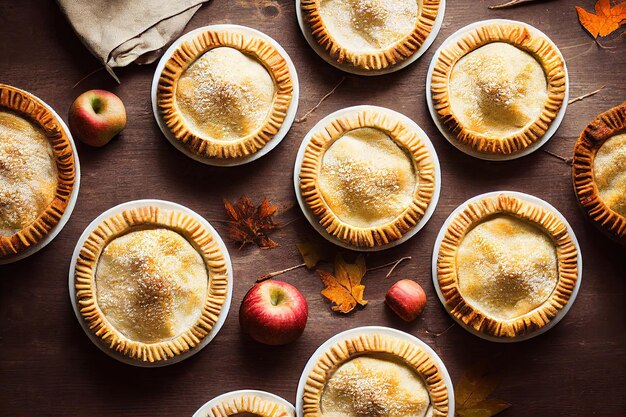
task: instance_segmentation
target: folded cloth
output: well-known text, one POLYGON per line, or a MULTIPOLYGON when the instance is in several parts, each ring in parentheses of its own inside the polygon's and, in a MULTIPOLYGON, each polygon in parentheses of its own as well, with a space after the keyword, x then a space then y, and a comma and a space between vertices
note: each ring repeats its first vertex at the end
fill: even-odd
POLYGON ((189 20, 206 0, 171 0, 165 1, 143 0, 112 0, 108 1, 88 0, 57 0, 60 7, 84 45, 100 60, 115 78, 112 68, 125 66, 133 62, 144 64, 154 62, 175 38, 179 37, 189 20))

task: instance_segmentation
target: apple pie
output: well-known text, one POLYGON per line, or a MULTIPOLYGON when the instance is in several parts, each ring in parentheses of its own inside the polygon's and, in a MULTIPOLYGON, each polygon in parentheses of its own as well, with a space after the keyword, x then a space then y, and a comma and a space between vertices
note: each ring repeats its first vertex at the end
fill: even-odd
POLYGON ((253 154, 265 146, 278 132, 285 119, 293 94, 293 83, 287 62, 278 50, 267 40, 250 32, 234 29, 222 30, 207 28, 180 45, 166 62, 158 82, 157 105, 164 122, 177 140, 191 151, 203 157, 227 159, 239 158, 253 154))
POLYGON ((114 351, 143 362, 155 362, 170 359, 199 345, 216 324, 228 294, 228 276, 225 256, 210 231, 194 218, 182 212, 147 206, 124 211, 101 222, 89 235, 80 251, 75 270, 75 290, 80 313, 93 333, 114 351))
POLYGON ((341 341, 332 346, 318 359, 306 380, 303 397, 303 417, 352 417, 375 416, 402 417, 439 417, 448 416, 449 396, 442 372, 428 352, 416 345, 397 338, 381 334, 367 334, 349 338, 341 341))
POLYGON ((458 40, 442 48, 432 72, 431 91, 434 107, 440 120, 459 143, 484 154, 514 154, 537 142, 546 132, 563 105, 566 89, 566 74, 564 61, 560 53, 547 37, 521 23, 486 22, 485 24, 466 33, 458 40))
POLYGON ((417 132, 392 114, 373 109, 350 112, 333 120, 313 134, 305 150, 299 178, 300 190, 306 204, 329 234, 352 246, 366 248, 379 247, 402 238, 408 232, 421 220, 433 197, 436 186, 435 169, 433 157, 417 132))
POLYGON ((565 223, 550 210, 511 195, 501 194, 494 197, 485 197, 469 204, 456 214, 447 228, 437 257, 437 278, 439 287, 447 308, 452 316, 474 330, 493 337, 512 338, 530 334, 551 322, 570 300, 578 279, 578 251, 565 223))
POLYGON ((291 417, 285 406, 277 402, 266 399, 252 393, 243 393, 239 396, 232 398, 223 400, 212 406, 206 417, 291 417))
POLYGON ((308 25, 315 40, 339 63, 346 63, 365 70, 379 70, 393 66, 409 58, 417 52, 433 29, 440 7, 440 0, 301 0, 303 16, 308 25))
POLYGON ((75 162, 71 142, 56 116, 38 99, 25 91, 6 85, 0 84, 0 259, 10 258, 25 251, 41 242, 59 222, 69 203, 75 184, 75 162))
POLYGON ((575 190, 578 200, 584 211, 594 223, 609 236, 622 244, 626 244, 626 102, 600 115, 587 126, 576 143, 573 162, 573 178, 575 190))

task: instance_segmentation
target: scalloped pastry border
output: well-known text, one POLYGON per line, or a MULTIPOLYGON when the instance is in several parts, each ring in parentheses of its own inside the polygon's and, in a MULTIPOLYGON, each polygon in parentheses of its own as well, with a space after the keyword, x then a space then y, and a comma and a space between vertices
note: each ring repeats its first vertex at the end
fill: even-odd
POLYGON ((435 190, 435 170, 433 161, 429 151, 416 132, 401 121, 390 115, 374 110, 365 110, 338 117, 313 134, 304 152, 299 179, 300 190, 305 202, 328 233, 351 245, 359 247, 370 247, 381 246, 399 239, 419 222, 431 201, 435 190), (371 127, 385 132, 397 144, 405 149, 411 158, 418 177, 418 185, 415 190, 411 204, 392 222, 380 226, 365 228, 350 225, 337 217, 324 199, 321 191, 318 186, 318 178, 325 152, 333 143, 347 132, 364 127, 371 127))
POLYGON ((442 49, 432 72, 431 93, 434 107, 440 119, 460 143, 469 146, 477 152, 507 155, 521 151, 534 143, 544 135, 560 110, 565 97, 566 83, 566 76, 564 62, 558 51, 546 37, 530 30, 524 25, 517 23, 490 23, 470 31, 454 44, 442 49), (532 55, 541 65, 546 76, 548 95, 547 101, 539 117, 533 122, 517 133, 503 138, 496 138, 474 132, 464 127, 454 114, 451 106, 449 94, 449 77, 455 65, 461 58, 480 47, 492 42, 503 42, 508 43, 532 55))
POLYGON ((289 413, 283 405, 276 402, 264 399, 254 394, 242 394, 241 396, 224 400, 211 407, 206 417, 229 417, 241 413, 250 413, 262 417, 289 417, 289 413))
POLYGON ((573 161, 572 174, 575 192, 580 205, 585 213, 592 221, 598 227, 610 237, 623 245, 626 245, 626 218, 608 207, 600 197, 594 177, 594 162, 597 151, 607 139, 621 133, 626 133, 626 102, 625 102, 599 115, 584 129, 575 145, 573 161))
POLYGON ((321 417, 320 402, 326 384, 333 374, 340 366, 353 358, 371 353, 389 354, 399 358, 408 366, 414 369, 422 378, 428 391, 433 412, 432 417, 442 417, 448 415, 449 407, 449 395, 442 373, 428 353, 416 345, 390 336, 378 334, 354 336, 338 342, 328 348, 317 361, 307 378, 304 386, 303 403, 303 417, 321 417))
POLYGON ((154 206, 147 206, 126 210, 103 221, 91 232, 82 247, 75 267, 75 293, 80 312, 92 332, 108 345, 113 350, 131 358, 146 362, 163 361, 185 352, 198 345, 211 330, 217 321, 228 292, 228 276, 225 256, 209 230, 192 217, 179 211, 162 209, 154 206), (97 304, 95 274, 101 253, 112 240, 129 232, 148 228, 166 228, 178 233, 191 243, 204 260, 209 276, 209 283, 206 300, 201 315, 191 328, 171 340, 153 343, 145 343, 131 340, 118 331, 107 319, 97 304))
POLYGON ((69 203, 74 187, 76 174, 74 155, 69 138, 54 114, 46 108, 42 101, 27 92, 8 85, 0 84, 0 109, 15 113, 41 128, 51 144, 57 168, 57 185, 54 198, 41 214, 32 222, 18 232, 10 236, 0 236, 0 259, 8 258, 18 254, 41 242, 59 222, 69 203))
POLYGON ((353 66, 367 70, 380 70, 397 64, 407 59, 417 52, 433 29, 440 7, 440 0, 417 0, 419 13, 415 28, 402 39, 389 47, 375 52, 362 52, 345 48, 333 37, 332 32, 325 24, 319 10, 320 6, 320 0, 301 0, 301 7, 304 19, 308 24, 314 38, 330 55, 340 63, 348 63, 353 66))
POLYGON ((269 42, 257 35, 246 34, 235 30, 212 30, 208 29, 198 34, 180 45, 166 62, 158 82, 157 91, 157 106, 166 125, 176 139, 192 152, 207 158, 231 159, 247 156, 256 152, 265 146, 278 132, 284 121, 293 96, 293 84, 287 62, 277 49, 269 42), (176 95, 178 80, 190 65, 208 51, 218 47, 230 47, 255 58, 265 67, 274 82, 276 90, 271 110, 263 124, 253 133, 234 141, 223 141, 205 136, 200 136, 192 132, 177 104, 176 95))
POLYGON ((451 315, 477 331, 496 337, 512 338, 530 333, 548 324, 569 301, 578 280, 578 252, 565 225, 552 211, 509 195, 501 194, 495 197, 487 197, 471 203, 455 216, 446 230, 437 258, 437 279, 440 290, 451 315), (458 248, 468 232, 487 218, 497 214, 507 214, 536 225, 551 237, 556 249, 558 268, 558 282, 551 295, 539 306, 522 316, 508 320, 496 319, 482 312, 464 299, 459 288, 456 260, 458 248))

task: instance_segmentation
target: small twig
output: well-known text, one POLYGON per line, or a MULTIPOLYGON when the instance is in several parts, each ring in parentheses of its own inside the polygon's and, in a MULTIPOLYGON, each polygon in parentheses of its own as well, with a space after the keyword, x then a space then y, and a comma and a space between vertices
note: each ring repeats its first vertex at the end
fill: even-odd
POLYGON ((306 112, 302 117, 295 120, 296 123, 301 123, 307 120, 308 116, 316 110, 327 98, 331 96, 346 79, 344 75, 337 84, 333 87, 331 91, 322 97, 315 106, 306 112))
POLYGON ((427 333, 431 334, 435 337, 439 337, 446 333, 447 332, 456 325, 456 323, 452 323, 450 326, 441 332, 432 332, 427 329, 425 329, 427 333))
POLYGON ((86 79, 98 72, 104 70, 102 69, 106 69, 103 66, 92 71, 88 74, 82 78, 75 84, 72 87, 72 89, 76 87, 82 82, 86 79))
POLYGON ((536 0, 512 0, 507 2, 499 4, 489 6, 488 8, 491 9, 498 9, 510 7, 520 5, 524 3, 530 3, 528 2, 538 1, 536 0))
POLYGON ((572 45, 562 47, 558 47, 561 51, 569 49, 576 48, 583 46, 591 46, 593 45, 589 42, 584 42, 586 43, 583 43, 572 45))
POLYGON ((301 268, 306 266, 306 262, 298 265, 294 266, 281 270, 269 273, 264 275, 260 277, 256 280, 256 284, 267 280, 274 277, 285 273, 296 269, 301 268))
POLYGON ((583 100, 588 97, 592 96, 598 93, 604 89, 605 87, 605 85, 602 86, 596 90, 589 93, 584 94, 578 97, 571 99, 568 101, 568 105, 572 104, 579 101, 583 100))
POLYGON ((372 271, 384 268, 391 266, 391 268, 385 277, 385 278, 389 278, 391 274, 400 263, 406 260, 410 260, 412 258, 409 256, 405 256, 395 261, 391 262, 378 266, 372 268, 368 268, 368 271, 372 271))
POLYGON ((283 228, 291 224, 296 221, 297 221, 301 219, 301 217, 297 217, 295 218, 294 218, 285 222, 281 225, 281 228, 283 228))
POLYGON ((545 149, 543 149, 544 152, 558 159, 559 159, 569 165, 572 165, 572 158, 566 158, 552 152, 545 149))

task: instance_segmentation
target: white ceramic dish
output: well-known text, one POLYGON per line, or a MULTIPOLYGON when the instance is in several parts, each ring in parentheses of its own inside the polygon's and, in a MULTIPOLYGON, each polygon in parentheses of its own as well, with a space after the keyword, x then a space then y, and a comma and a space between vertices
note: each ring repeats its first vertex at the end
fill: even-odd
POLYGON ((281 397, 271 393, 263 391, 244 389, 225 393, 214 398, 206 403, 195 412, 192 417, 205 417, 209 416, 209 412, 212 407, 221 402, 225 401, 245 395, 255 395, 263 399, 281 404, 286 407, 287 410, 290 417, 295 417, 295 409, 293 405, 281 397))
POLYGON ((435 124, 443 136, 455 147, 468 155, 480 159, 492 161, 503 161, 515 159, 531 154, 545 144, 555 133, 559 127, 564 117, 569 99, 569 77, 567 67, 563 56, 558 48, 550 38, 538 29, 528 24, 522 22, 504 19, 494 19, 476 22, 461 28, 444 41, 434 54, 427 73, 426 86, 426 98, 429 111, 432 118, 435 124), (537 141, 519 152, 507 155, 493 155, 481 153, 474 150, 469 146, 459 143, 456 138, 440 120, 434 108, 431 91, 432 74, 441 50, 445 48, 452 43, 457 41, 468 32, 487 23, 515 23, 524 25, 529 29, 545 37, 553 46, 558 52, 564 64, 566 80, 565 97, 563 101, 562 107, 544 135, 537 141))
POLYGON ((284 139, 292 125, 297 112, 299 97, 299 82, 296 69, 290 57, 280 44, 267 35, 259 31, 245 26, 229 24, 221 24, 202 27, 189 32, 183 35, 172 44, 163 55, 156 68, 153 78, 151 92, 152 109, 156 121, 163 134, 174 147, 192 159, 205 164, 215 166, 239 166, 257 160, 271 151, 284 139), (157 96, 158 82, 166 62, 180 45, 187 40, 206 30, 235 30, 261 37, 273 45, 286 60, 293 81, 293 96, 284 121, 278 132, 263 148, 251 155, 245 157, 233 159, 205 158, 193 152, 180 143, 171 132, 162 119, 157 106, 157 96))
POLYGON ((358 335, 367 334, 382 334, 397 338, 416 345, 428 353, 443 374, 445 385, 448 391, 449 410, 448 415, 455 416, 455 405, 453 384, 446 368, 443 362, 434 350, 421 340, 414 336, 396 329, 380 326, 365 326, 348 330, 340 333, 332 337, 322 344, 312 355, 306 365, 300 378, 297 391, 296 404, 296 413, 297 417, 303 417, 303 398, 306 381, 313 368, 320 357, 331 346, 342 340, 358 335))
MULTIPOLYGON (((46 246, 57 236, 67 223, 71 216, 77 200, 80 186, 81 172, 79 159, 77 149, 69 128, 55 110, 42 100, 38 98, 48 110, 52 112, 68 137, 74 157, 75 165, 75 183, 66 208, 58 223, 53 228, 48 235, 43 238, 40 242, 15 256, 4 259, 0 259, 0 265, 16 262, 32 255, 46 246)), ((26 93, 31 94, 25 91, 26 93)))
POLYGON ((333 59, 325 49, 317 43, 303 17, 301 7, 301 0, 296 0, 295 3, 297 19, 301 30, 306 40, 313 50, 325 61, 336 68, 352 74, 366 76, 374 76, 386 74, 398 71, 410 65, 420 58, 428 49, 432 44, 441 28, 445 14, 446 0, 441 0, 439 12, 436 19, 432 30, 425 40, 421 47, 409 58, 396 65, 380 70, 366 70, 355 67, 349 64, 340 63, 333 59))
POLYGON ((102 213, 88 225, 78 241, 72 256, 69 272, 69 293, 71 304, 77 319, 83 330, 94 344, 105 353, 118 361, 131 365, 141 367, 160 367, 177 363, 195 354, 208 345, 217 334, 225 321, 230 307, 233 289, 233 276, 232 265, 228 251, 223 241, 217 232, 204 218, 194 211, 184 206, 169 201, 150 199, 145 199, 126 202, 111 208, 102 213), (90 233, 104 220, 125 210, 141 207, 151 205, 165 209, 181 211, 193 217, 209 230, 220 247, 226 259, 228 279, 228 294, 219 316, 218 320, 207 336, 202 340, 200 344, 188 351, 165 361, 152 363, 134 360, 120 353, 114 351, 90 330, 87 324, 80 314, 75 295, 75 273, 76 261, 85 242, 90 233))
POLYGON ((576 285, 570 298, 562 310, 558 312, 554 319, 544 326, 536 331, 526 335, 514 338, 501 338, 485 334, 475 330, 453 316, 451 316, 458 324, 466 330, 475 335, 486 340, 503 343, 516 342, 527 340, 537 336, 547 331, 556 325, 567 313, 573 304, 577 296, 582 280, 582 256, 579 244, 573 230, 563 215, 551 205, 545 201, 534 196, 518 192, 510 191, 498 191, 482 194, 474 197, 468 200, 455 209, 445 221, 436 239, 433 252, 432 261, 432 280, 439 299, 448 313, 450 313, 442 294, 438 283, 437 272, 437 260, 439 251, 446 231, 454 217, 472 202, 488 197, 494 197, 501 194, 511 195, 522 200, 538 205, 551 211, 565 224, 575 246, 578 254, 578 275, 576 285))
POLYGON ((316 231, 330 242, 346 249, 364 252, 372 252, 392 248, 405 242, 419 232, 425 225, 431 217, 434 212, 438 202, 441 188, 441 172, 440 165, 436 151, 429 138, 426 134, 413 120, 402 114, 382 107, 367 105, 362 105, 345 108, 337 111, 327 116, 321 120, 307 133, 300 146, 296 159, 294 170, 294 187, 297 201, 306 218, 316 231), (341 116, 368 109, 373 109, 377 111, 386 112, 399 119, 418 132, 420 138, 428 149, 432 157, 435 168, 435 180, 436 184, 432 199, 424 215, 417 225, 400 239, 383 246, 372 248, 360 248, 352 246, 328 233, 308 207, 302 198, 299 187, 299 177, 305 149, 314 133, 320 129, 333 119, 341 116))

